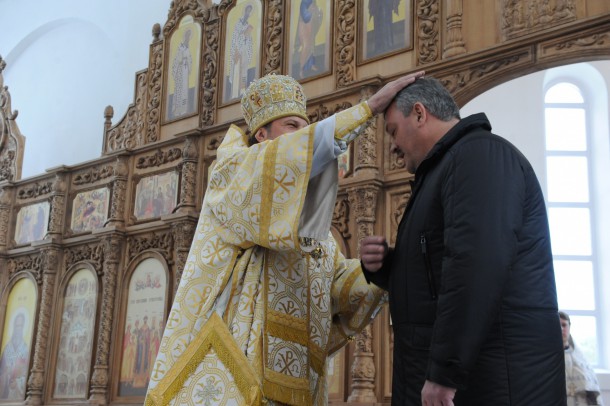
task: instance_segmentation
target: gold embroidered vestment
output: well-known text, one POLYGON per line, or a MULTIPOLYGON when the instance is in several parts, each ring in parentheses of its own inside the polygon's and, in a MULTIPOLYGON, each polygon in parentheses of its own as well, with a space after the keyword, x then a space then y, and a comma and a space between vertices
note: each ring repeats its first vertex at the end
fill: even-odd
POLYGON ((246 137, 238 127, 231 126, 218 150, 217 162, 211 173, 194 239, 168 320, 152 374, 145 405, 246 405, 268 403, 300 405, 326 404, 326 363, 329 356, 369 323, 385 297, 380 289, 366 283, 357 260, 345 260, 330 232, 330 226, 338 182, 336 161, 331 162, 321 174, 310 179, 315 131, 332 131, 336 140, 351 142, 371 115, 367 103, 361 103, 330 118, 290 134, 249 147, 246 137))

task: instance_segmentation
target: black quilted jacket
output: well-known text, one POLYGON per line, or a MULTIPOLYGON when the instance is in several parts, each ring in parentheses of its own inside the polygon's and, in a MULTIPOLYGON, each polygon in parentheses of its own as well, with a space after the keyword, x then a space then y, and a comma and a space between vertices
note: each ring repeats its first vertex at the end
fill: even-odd
POLYGON ((438 142, 417 170, 411 196, 398 230, 395 249, 391 250, 381 270, 376 273, 365 272, 368 280, 388 290, 394 333, 394 351, 392 405, 421 405, 420 393, 425 379, 458 389, 454 404, 472 406, 480 405, 559 406, 565 404, 564 355, 559 321, 549 231, 544 199, 537 179, 527 159, 509 142, 493 134, 487 117, 481 113, 463 119, 438 142))

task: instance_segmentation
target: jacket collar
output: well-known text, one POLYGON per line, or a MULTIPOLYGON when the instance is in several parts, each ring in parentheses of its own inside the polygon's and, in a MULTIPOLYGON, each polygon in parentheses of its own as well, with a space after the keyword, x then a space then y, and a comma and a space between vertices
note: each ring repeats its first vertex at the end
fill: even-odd
POLYGON ((415 178, 417 179, 420 173, 427 170, 428 167, 440 159, 454 144, 477 128, 488 131, 491 131, 491 125, 485 113, 477 113, 462 119, 443 136, 433 147, 428 153, 417 169, 415 178))

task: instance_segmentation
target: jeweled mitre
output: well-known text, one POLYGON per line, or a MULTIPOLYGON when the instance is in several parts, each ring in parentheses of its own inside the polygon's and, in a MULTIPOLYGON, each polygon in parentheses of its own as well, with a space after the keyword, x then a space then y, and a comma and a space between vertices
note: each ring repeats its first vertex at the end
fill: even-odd
POLYGON ((273 74, 269 74, 252 82, 247 89, 242 98, 241 103, 243 114, 249 129, 253 135, 260 127, 279 118, 289 116, 298 116, 309 122, 306 112, 306 98, 302 86, 296 80, 289 76, 273 74))

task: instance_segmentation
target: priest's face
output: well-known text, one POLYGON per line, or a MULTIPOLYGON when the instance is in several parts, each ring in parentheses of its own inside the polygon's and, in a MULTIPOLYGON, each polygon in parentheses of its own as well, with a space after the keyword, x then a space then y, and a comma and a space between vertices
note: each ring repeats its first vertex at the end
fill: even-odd
POLYGON ((266 140, 272 140, 282 135, 294 132, 308 125, 307 123, 303 118, 296 116, 287 116, 275 120, 269 125, 264 126, 257 131, 256 138, 260 143, 266 140))

